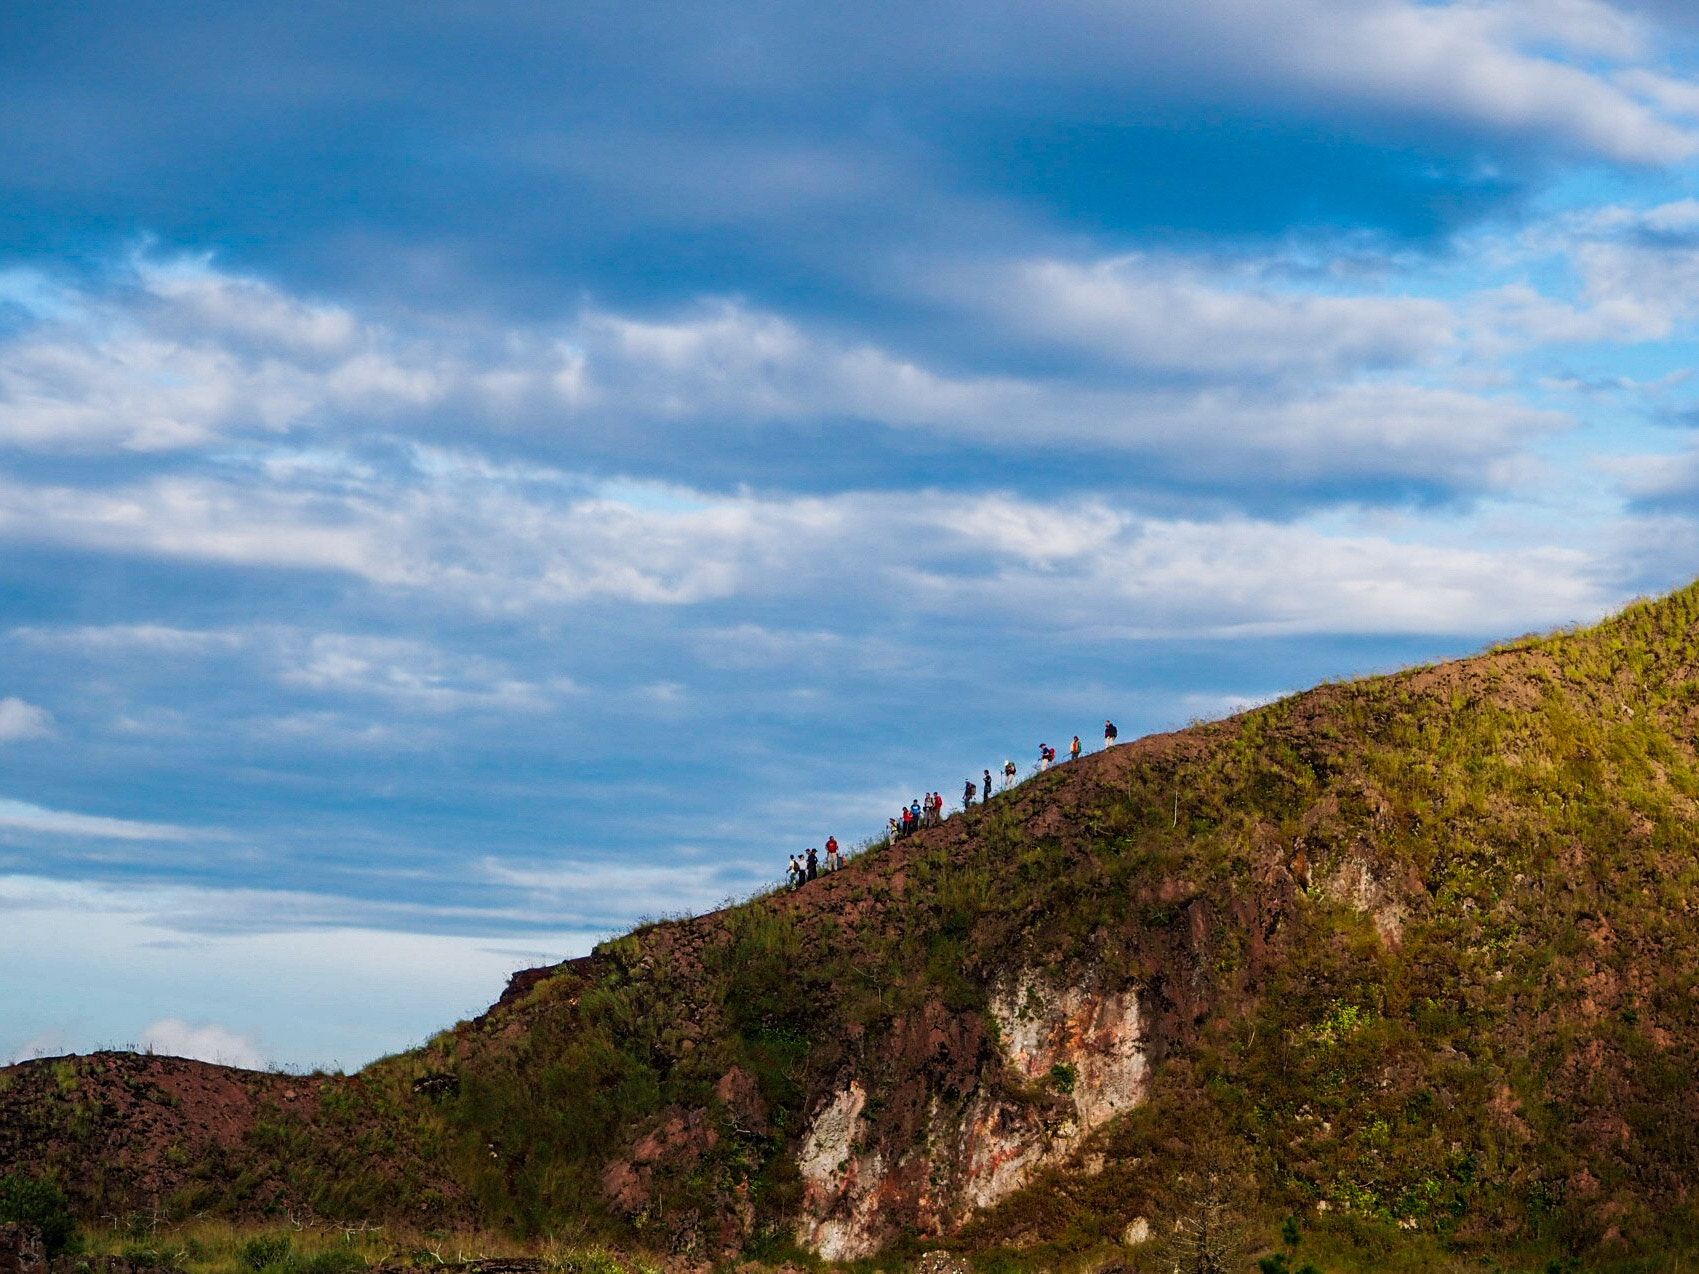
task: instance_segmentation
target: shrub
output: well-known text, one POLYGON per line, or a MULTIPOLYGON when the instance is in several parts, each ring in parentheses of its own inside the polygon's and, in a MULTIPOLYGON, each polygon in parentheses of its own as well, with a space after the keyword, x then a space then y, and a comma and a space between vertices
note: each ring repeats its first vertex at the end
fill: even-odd
POLYGON ((248 1270, 258 1271, 287 1260, 291 1249, 291 1238, 286 1235, 261 1235, 242 1244, 238 1252, 239 1263, 248 1270))
POLYGON ((51 1260, 59 1255, 80 1251, 81 1237, 78 1225, 63 1191, 52 1181, 33 1179, 18 1172, 0 1176, 0 1222, 16 1222, 36 1226, 41 1232, 47 1257, 51 1260))

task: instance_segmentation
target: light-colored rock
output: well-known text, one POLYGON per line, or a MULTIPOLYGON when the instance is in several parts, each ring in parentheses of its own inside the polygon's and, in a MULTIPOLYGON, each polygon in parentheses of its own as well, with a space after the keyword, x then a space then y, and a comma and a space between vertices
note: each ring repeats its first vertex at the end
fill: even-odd
POLYGON ((1148 1242, 1151 1237, 1151 1225, 1147 1218, 1141 1216, 1133 1219, 1125 1229, 1122 1238, 1123 1243, 1127 1246, 1134 1246, 1148 1242))
POLYGON ((1056 1064, 1069 1065, 1076 1071, 1072 1098, 1078 1114, 1078 1132, 1081 1136, 1142 1101, 1148 1085, 1148 1068, 1136 993, 1130 988, 1107 996, 1070 985, 1055 986, 1045 975, 1028 972, 991 1000, 990 1011, 1000 1027, 1010 1066, 1028 1080, 1047 1080, 1056 1064))
POLYGON ((1373 920, 1383 942, 1391 948, 1401 944, 1404 923, 1408 920, 1409 909, 1396 892, 1377 876, 1371 864, 1363 858, 1347 855, 1322 884, 1327 893, 1368 914, 1373 920))
MULTIPOLYGON (((994 993, 988 1006, 1002 1044, 1003 1064, 1024 1084, 1050 1090, 1057 1099, 1049 1104, 1011 1100, 995 1084, 983 1083, 963 1105, 945 1107, 935 1096, 929 1105, 924 1133, 894 1163, 886 1164, 876 1151, 864 1151, 866 1091, 854 1080, 814 1116, 797 1160, 805 1184, 804 1219, 797 1232, 798 1243, 835 1262, 874 1254, 898 1224, 916 1224, 923 1233, 950 1233, 976 1211, 992 1206, 1025 1186, 1039 1170, 1067 1160, 1091 1132, 1145 1099, 1149 1077, 1138 999, 1133 988, 1104 994, 1061 982, 1046 972, 1028 971, 994 993), (1056 1092, 1052 1077, 1057 1066, 1068 1068, 1073 1080, 1069 1093, 1056 1092)), ((1090 1156, 1101 1172, 1101 1156, 1090 1156)))
POLYGON ((797 1234, 798 1242, 831 1261, 848 1260, 871 1254, 879 1244, 870 1224, 877 1211, 876 1196, 885 1175, 882 1158, 876 1151, 862 1155, 858 1150, 863 1131, 862 1114, 866 1104, 866 1092, 860 1081, 853 1081, 814 1118, 799 1154, 798 1166, 804 1181, 804 1217, 797 1234))

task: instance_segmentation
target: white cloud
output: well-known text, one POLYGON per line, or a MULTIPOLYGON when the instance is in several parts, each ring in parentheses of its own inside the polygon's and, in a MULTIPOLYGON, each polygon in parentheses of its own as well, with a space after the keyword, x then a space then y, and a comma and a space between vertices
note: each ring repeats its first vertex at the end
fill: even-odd
MULTIPOLYGON (((451 481, 398 489, 390 499, 310 500, 288 492, 264 500, 209 482, 186 498, 187 479, 171 479, 171 499, 149 489, 77 499, 64 492, 26 518, 17 507, 29 495, 0 489, 0 527, 9 512, 36 536, 106 549, 263 566, 338 569, 441 606, 522 613, 598 600, 685 607, 730 598, 787 600, 800 605, 970 606, 1014 616, 1041 606, 1089 624, 1108 602, 1131 606, 1138 631, 1483 631, 1575 615, 1604 604, 1593 560, 1575 551, 1450 548, 1251 519, 1201 520, 1152 518, 1105 501, 1042 501, 995 495, 867 493, 797 497, 687 493, 668 487, 665 500, 572 497, 564 481, 552 501, 489 487, 462 472, 451 481), (150 510, 113 535, 99 514, 112 501, 150 510)), ((523 706, 565 687, 540 687, 486 660, 447 659, 427 648, 390 639, 323 635, 286 641, 280 675, 303 688, 382 694, 423 704, 523 706)), ((1365 386, 1359 411, 1338 413, 1339 446, 1367 409, 1415 454, 1438 410, 1423 398, 1413 408, 1365 386)), ((1444 516, 1421 534, 1443 536, 1444 516)))
POLYGON ((539 914, 520 930, 516 914, 499 909, 439 913, 298 894, 128 882, 121 886, 0 874, 0 968, 0 1057, 132 1046, 251 1065, 353 1066, 412 1045, 493 1002, 513 969, 583 954, 611 925, 604 917, 578 929, 554 915, 539 914), (398 916, 415 925, 440 924, 445 916, 462 930, 454 933, 408 932, 394 926, 398 916), (186 1026, 181 1006, 194 1005, 186 1026))
MULTIPOLYGON (((1050 572, 1007 570, 992 579, 924 572, 916 604, 944 611, 964 608, 1003 616, 1042 615, 1053 629, 1137 636, 1242 636, 1313 632, 1450 633, 1509 631, 1601 615, 1615 599, 1596 556, 1578 551, 1543 547, 1493 550, 1415 543, 1370 534, 1326 533, 1311 527, 1244 520, 1213 523, 1145 519, 1132 521, 1109 541, 1050 572)), ((984 511, 957 526, 976 540, 983 535, 984 511)))
POLYGON ((243 643, 242 635, 234 632, 184 629, 161 624, 122 624, 57 628, 22 626, 11 630, 12 637, 38 647, 100 655, 114 654, 127 655, 140 651, 156 657, 200 657, 215 651, 236 649, 243 643))
POLYGON ((527 711, 543 708, 553 696, 572 690, 570 680, 557 677, 544 686, 517 678, 501 664, 483 657, 453 654, 418 640, 333 633, 307 636, 298 634, 279 635, 280 678, 286 685, 318 692, 375 695, 415 708, 444 712, 473 708, 507 711, 527 711))
MULTIPOLYGON (((751 422, 846 418, 950 435, 1015 452, 1066 449, 1147 455, 1168 475, 1219 487, 1338 478, 1478 487, 1534 437, 1565 427, 1567 418, 1508 396, 1491 397, 1412 381, 1354 379, 1354 372, 1373 362, 1420 358, 1450 344, 1445 307, 1424 301, 1251 296, 1166 282, 1149 285, 1186 313, 1144 316, 1129 330, 1138 301, 1110 276, 1094 302, 1117 312, 1123 324, 1093 323, 1086 304, 1058 283, 1047 305, 1078 310, 1056 333, 1170 373, 1198 375, 1204 383, 1190 388, 1096 380, 1080 384, 1000 376, 947 376, 873 347, 842 345, 808 335, 780 318, 731 305, 663 323, 599 317, 585 346, 605 398, 644 416, 751 422), (1292 383, 1273 391, 1252 382, 1270 379, 1292 383)), ((1090 292, 1092 269, 1050 265, 1044 273, 1069 276, 1090 292)))
POLYGON ((330 425, 353 414, 371 422, 413 418, 437 408, 459 404, 487 416, 534 398, 557 407, 573 401, 581 375, 576 352, 549 338, 539 341, 514 333, 494 342, 498 352, 480 357, 467 346, 478 342, 464 333, 428 338, 404 335, 346 309, 303 300, 258 280, 220 273, 204 261, 151 262, 134 262, 133 288, 80 292, 65 287, 49 318, 0 345, 0 445, 33 450, 160 452, 196 448, 232 435, 272 436, 330 425))
POLYGON ((1361 369, 1425 362, 1454 342, 1454 320, 1446 303, 1424 297, 1320 295, 1302 291, 1278 291, 1253 278, 1238 283, 1231 270, 1218 270, 1214 277, 1183 260, 1130 256, 1087 263, 1040 259, 963 283, 980 307, 1030 339, 1092 351, 1121 365, 1153 372, 1215 378, 1285 378, 1348 375, 1361 369))
MULTIPOLYGON (((1455 344, 1451 311, 1437 300, 1395 296, 1333 296, 1271 286, 1254 266, 1211 268, 1175 259, 1126 258, 1085 264, 1046 259, 943 284, 980 321, 995 315, 1008 331, 1084 353, 1098 364, 1079 376, 950 371, 868 341, 839 338, 737 302, 713 302, 667 318, 637 318, 589 308, 558 332, 401 334, 246 279, 161 266, 142 270, 146 305, 122 294, 71 307, 77 316, 0 343, 0 445, 31 448, 202 448, 230 436, 258 445, 241 491, 186 477, 157 479, 147 490, 108 489, 106 500, 46 486, 0 491, 0 527, 59 518, 69 502, 91 543, 136 540, 168 553, 167 528, 178 524, 197 552, 240 563, 267 559, 413 581, 419 564, 390 555, 381 521, 418 514, 372 465, 347 455, 344 440, 419 427, 451 411, 459 434, 523 430, 554 444, 588 428, 616 452, 627 437, 636 465, 668 437, 696 446, 702 429, 742 435, 768 424, 852 431, 869 422, 1021 453, 1065 448, 1148 457, 1166 474, 1231 490, 1247 482, 1365 479, 1475 488, 1532 437, 1564 423, 1508 397, 1486 397, 1426 380, 1455 344), (307 529, 297 512, 326 496, 358 504, 359 533, 307 529), (278 435, 310 432, 319 438, 281 445, 278 435)), ((467 452, 434 452, 432 479, 482 481, 493 493, 501 467, 467 452)), ((537 477, 510 464, 498 479, 523 488, 537 477)))
MULTIPOLYGON (((54 1026, 18 1043, 12 1043, 9 1052, 0 1053, 0 1066, 9 1066, 18 1062, 46 1057, 61 1056, 72 1051, 72 1035, 64 1026, 54 1026)), ((0 1047, 4 1047, 7 1041, 0 1041, 0 1047)))
POLYGON ((54 719, 48 711, 16 697, 0 698, 0 743, 51 736, 54 732, 54 719))
POLYGON ((1519 280, 1479 292, 1470 303, 1471 321, 1479 334, 1476 347, 1489 354, 1520 346, 1599 342, 1628 343, 1670 341, 1681 325, 1699 317, 1699 201, 1686 199, 1642 209, 1614 206, 1579 212, 1525 236, 1526 243, 1511 256, 1523 267, 1554 264, 1572 277, 1574 286, 1561 294, 1519 280))
POLYGON ((655 917, 676 914, 693 914, 710 909, 737 890, 749 888, 753 882, 746 863, 671 861, 664 866, 585 863, 542 866, 510 864, 495 858, 485 858, 480 867, 492 882, 526 891, 542 909, 582 915, 587 912, 655 917))
POLYGON ((265 1055, 252 1039, 214 1023, 190 1024, 178 1018, 162 1018, 149 1023, 143 1029, 138 1044, 143 1051, 253 1070, 264 1069, 268 1063, 265 1055))
POLYGON ((1414 114, 1453 118, 1496 131, 1546 136, 1570 148, 1635 163, 1670 163, 1690 157, 1699 147, 1694 131, 1664 114, 1687 114, 1668 86, 1614 79, 1613 72, 1647 59, 1656 45, 1651 29, 1612 5, 1584 0, 1532 0, 1504 3, 1419 3, 1412 0, 1292 0, 1276 5, 1257 0, 1217 0, 1188 8, 1174 24, 1205 27, 1219 42, 1207 47, 1218 68, 1224 59, 1251 82, 1342 97, 1414 114))
POLYGON ((182 840, 191 838, 195 833, 176 826, 54 810, 10 798, 0 798, 0 829, 11 828, 24 831, 121 840, 182 840))

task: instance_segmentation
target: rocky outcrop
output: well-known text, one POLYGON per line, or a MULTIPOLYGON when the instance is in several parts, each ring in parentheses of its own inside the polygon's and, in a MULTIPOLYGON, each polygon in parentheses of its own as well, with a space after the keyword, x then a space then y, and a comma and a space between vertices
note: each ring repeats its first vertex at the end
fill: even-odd
POLYGON ((43 1237, 39 1228, 18 1223, 0 1224, 0 1274, 46 1274, 47 1267, 43 1237))
POLYGON ((889 1149, 869 1108, 869 1085, 853 1077, 813 1115, 796 1161, 805 1185, 804 1213, 797 1241, 831 1261, 871 1256, 900 1227, 911 1224, 923 1235, 951 1233, 973 1215, 1021 1189, 1040 1169, 1067 1161, 1088 1135, 1145 1098, 1149 1068, 1136 989, 1097 990, 1033 970, 1011 980, 991 997, 989 1014, 999 1045, 969 1094, 954 1103, 941 1093, 931 1094, 920 1135, 889 1149))

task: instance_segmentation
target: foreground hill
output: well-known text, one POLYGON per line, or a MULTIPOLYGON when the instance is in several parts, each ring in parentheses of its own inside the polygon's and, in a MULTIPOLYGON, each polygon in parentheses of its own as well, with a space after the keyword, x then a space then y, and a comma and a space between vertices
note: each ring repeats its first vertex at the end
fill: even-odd
POLYGON ((1579 632, 1517 642, 1468 660, 1317 689, 1215 724, 1146 739, 1061 767, 798 891, 635 932, 565 966, 521 974, 490 1013, 352 1077, 286 1078, 121 1054, 37 1062, 0 1071, 0 1167, 56 1176, 89 1213, 141 1208, 401 1219, 584 1234, 711 1258, 734 1252, 780 1258, 796 1245, 836 1261, 947 1243, 1013 1268, 1096 1260, 1205 1206, 1220 1206, 1269 1239, 1282 1217, 1370 1259, 1400 1245, 1511 1258, 1587 1252, 1595 1260, 1699 1247, 1691 1185, 1699 1175, 1699 585, 1579 632))

